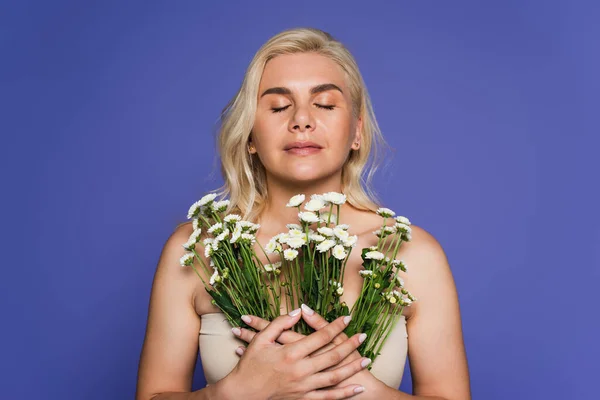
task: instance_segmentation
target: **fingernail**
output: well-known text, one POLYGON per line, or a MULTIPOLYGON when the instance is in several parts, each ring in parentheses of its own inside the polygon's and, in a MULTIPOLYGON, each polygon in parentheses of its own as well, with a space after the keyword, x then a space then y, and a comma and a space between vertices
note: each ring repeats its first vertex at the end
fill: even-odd
POLYGON ((360 393, 364 391, 365 390, 364 387, 360 386, 361 387, 358 387, 354 389, 354 393, 360 393))
POLYGON ((244 322, 248 324, 252 321, 251 317, 247 316, 249 315, 244 315, 242 316, 241 317, 241 318, 244 322))
POLYGON ((244 352, 243 348, 242 347, 238 347, 235 351, 237 355, 238 354, 240 356, 242 356, 244 352))
POLYGON ((348 325, 351 320, 352 317, 350 316, 345 316, 343 320, 344 324, 348 325))
POLYGON ((371 363, 371 359, 367 358, 366 358, 361 362, 361 366, 364 368, 366 367, 371 363))
POLYGON ((235 327, 231 329, 234 335, 239 336, 241 335, 241 330, 237 327, 235 327))
POLYGON ((367 334, 365 333, 363 333, 359 335, 359 339, 358 337, 360 343, 363 343, 366 338, 367 338, 367 334))
POLYGON ((314 310, 313 310, 306 305, 304 304, 302 304, 301 307, 304 313, 309 314, 307 315, 312 315, 314 314, 314 310))
POLYGON ((301 308, 299 308, 294 310, 289 313, 289 316, 294 317, 298 315, 301 311, 301 308))

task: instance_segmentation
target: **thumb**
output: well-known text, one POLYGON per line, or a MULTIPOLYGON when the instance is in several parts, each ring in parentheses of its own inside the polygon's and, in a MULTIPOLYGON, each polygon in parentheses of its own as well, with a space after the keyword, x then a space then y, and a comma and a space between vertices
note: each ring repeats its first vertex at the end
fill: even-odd
POLYGON ((255 336, 254 340, 263 343, 274 343, 284 330, 290 329, 300 320, 301 316, 301 309, 299 308, 292 311, 286 315, 282 315, 273 320, 266 328, 255 336))

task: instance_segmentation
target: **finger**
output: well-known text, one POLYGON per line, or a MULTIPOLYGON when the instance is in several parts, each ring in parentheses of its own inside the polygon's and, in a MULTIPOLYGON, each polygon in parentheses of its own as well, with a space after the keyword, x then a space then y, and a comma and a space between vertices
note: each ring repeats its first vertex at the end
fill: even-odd
MULTIPOLYGON (((323 328, 330 323, 320 315, 306 305, 302 303, 302 316, 308 325, 317 331, 323 328)), ((339 344, 346 340, 347 338, 346 334, 342 332, 334 338, 334 344, 339 344)))
MULTIPOLYGON (((262 318, 255 316, 248 316, 244 315, 246 316, 242 316, 242 320, 249 326, 259 331, 266 329, 270 322, 262 318)), ((284 344, 292 343, 301 339, 306 336, 290 330, 286 330, 277 338, 277 342, 284 344)))
POLYGON ((235 327, 231 329, 233 334, 240 339, 245 341, 245 342, 249 343, 253 340, 257 333, 257 332, 252 331, 244 328, 235 327))
POLYGON ((311 362, 314 371, 321 371, 329 367, 337 365, 352 353, 363 343, 367 336, 365 333, 353 335, 353 336, 334 348, 322 354, 314 356, 305 362, 311 362))
POLYGON ((313 400, 336 399, 344 399, 353 397, 358 394, 364 392, 364 387, 357 385, 349 385, 341 388, 320 390, 311 391, 305 395, 304 399, 313 400))
POLYGON ((349 316, 344 316, 338 318, 320 330, 313 333, 298 341, 288 345, 287 352, 292 356, 290 357, 300 359, 309 355, 332 341, 332 339, 345 329, 350 321, 351 317, 349 316))
POLYGON ((281 334, 281 333, 290 328, 294 326, 299 320, 301 316, 301 309, 299 308, 292 311, 286 315, 282 315, 276 318, 263 330, 256 335, 255 341, 259 343, 274 343, 281 334))
POLYGON ((244 346, 239 346, 235 351, 237 355, 241 357, 244 353, 246 349, 244 346))
POLYGON ((325 372, 323 372, 313 375, 308 383, 310 387, 315 387, 319 388, 333 386, 352 376, 361 371, 370 364, 371 360, 367 358, 361 358, 341 367, 325 372))

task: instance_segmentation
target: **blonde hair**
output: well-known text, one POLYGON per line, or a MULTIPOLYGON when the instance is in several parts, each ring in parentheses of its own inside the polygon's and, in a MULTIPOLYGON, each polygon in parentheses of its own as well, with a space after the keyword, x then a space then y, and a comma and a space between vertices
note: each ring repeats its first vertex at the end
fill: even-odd
POLYGON ((344 72, 352 101, 353 118, 362 117, 361 147, 351 152, 342 170, 342 192, 346 195, 348 203, 359 209, 376 211, 380 203, 370 186, 373 175, 378 167, 382 152, 387 145, 378 127, 367 90, 355 59, 342 43, 333 38, 329 33, 313 28, 296 28, 283 31, 270 38, 257 52, 248 66, 244 79, 238 92, 221 112, 221 123, 217 136, 217 143, 221 164, 221 171, 225 184, 216 191, 222 197, 228 197, 230 201, 228 212, 236 211, 242 214, 243 218, 252 221, 260 215, 266 204, 267 191, 265 170, 258 158, 247 151, 248 143, 255 117, 259 85, 265 66, 268 61, 279 55, 310 52, 325 56, 337 63, 344 72))

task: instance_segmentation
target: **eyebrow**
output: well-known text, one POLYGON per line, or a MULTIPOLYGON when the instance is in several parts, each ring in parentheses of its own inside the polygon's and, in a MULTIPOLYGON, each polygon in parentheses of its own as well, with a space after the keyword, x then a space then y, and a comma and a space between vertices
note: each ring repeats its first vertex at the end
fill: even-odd
MULTIPOLYGON (((341 93, 343 93, 340 87, 332 83, 327 83, 323 84, 320 84, 311 88, 310 91, 310 95, 330 90, 337 90, 341 93)), ((260 98, 268 94, 272 94, 291 95, 291 90, 285 87, 274 87, 266 90, 261 94, 260 98)))

